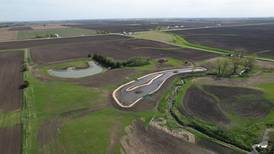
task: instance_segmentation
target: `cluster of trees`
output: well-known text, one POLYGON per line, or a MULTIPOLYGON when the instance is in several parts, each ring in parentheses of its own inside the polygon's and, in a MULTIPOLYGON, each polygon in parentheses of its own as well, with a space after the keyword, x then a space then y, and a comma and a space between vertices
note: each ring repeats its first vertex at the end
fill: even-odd
POLYGON ((96 30, 96 34, 109 34, 110 32, 102 30, 96 30))
POLYGON ((215 67, 216 71, 216 75, 219 77, 229 77, 233 75, 237 75, 242 76, 248 73, 254 69, 255 64, 256 60, 256 56, 255 55, 247 56, 242 56, 238 55, 236 56, 232 56, 228 58, 220 59, 216 62, 215 67))
POLYGON ((52 34, 40 35, 38 34, 34 37, 37 38, 57 38, 59 36, 56 34, 52 34))
MULTIPOLYGON (((100 55, 96 54, 94 54, 92 58, 93 60, 97 62, 101 65, 107 68, 116 69, 114 68, 129 67, 133 67, 146 65, 150 63, 150 60, 148 58, 142 57, 134 57, 129 59, 125 61, 115 61, 114 59, 100 55)), ((88 56, 89 57, 91 57, 90 53, 88 56)))

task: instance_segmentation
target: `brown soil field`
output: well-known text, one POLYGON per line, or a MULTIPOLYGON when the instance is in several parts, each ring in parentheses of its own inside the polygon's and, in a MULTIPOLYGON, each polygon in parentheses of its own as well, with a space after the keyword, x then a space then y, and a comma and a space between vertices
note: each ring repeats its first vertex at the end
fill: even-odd
POLYGON ((0 42, 12 41, 17 39, 17 32, 15 31, 9 31, 8 28, 0 28, 0 42))
POLYGON ((207 121, 225 124, 229 123, 229 121, 224 114, 217 104, 213 97, 212 97, 197 87, 195 86, 191 86, 187 91, 184 97, 183 102, 183 106, 179 109, 182 113, 187 112, 190 116, 194 116, 199 118, 200 119, 207 121))
POLYGON ((193 28, 209 26, 226 25, 237 25, 248 24, 269 23, 273 23, 273 19, 204 19, 200 18, 202 19, 152 19, 146 20, 148 19, 129 20, 82 20, 69 22, 64 24, 68 26, 75 27, 90 29, 109 32, 115 33, 126 32, 131 32, 146 31, 157 28, 158 27, 165 27, 169 26, 171 28, 176 28, 178 25, 180 29, 182 25, 183 27, 184 28, 193 28))
POLYGON ((183 49, 172 46, 165 44, 153 41, 144 40, 136 39, 116 39, 118 40, 104 41, 92 41, 80 43, 60 44, 44 46, 31 48, 32 57, 36 63, 42 64, 73 59, 80 58, 86 58, 88 54, 94 54, 96 53, 102 55, 111 57, 115 59, 122 60, 129 59, 127 58, 138 56, 143 56, 153 58, 173 57, 177 59, 193 61, 197 61, 210 58, 217 56, 217 55, 189 49, 183 49))
POLYGON ((28 26, 17 26, 9 28, 10 31, 19 31, 32 30, 32 27, 28 26))
POLYGON ((173 32, 180 35, 189 41, 193 43, 198 44, 225 49, 232 50, 237 50, 244 51, 250 53, 255 53, 261 56, 269 56, 274 57, 274 44, 270 41, 274 39, 274 30, 273 25, 267 25, 253 26, 231 27, 216 28, 206 29, 193 30, 183 31, 179 31, 173 32))
POLYGON ((13 26, 15 27, 10 27, 9 30, 12 31, 19 31, 32 30, 32 27, 30 26, 13 26))
POLYGON ((236 87, 214 86, 208 85, 204 85, 206 86, 203 86, 206 91, 218 97, 220 101, 220 104, 225 111, 230 112, 236 113, 238 115, 242 117, 263 117, 270 113, 273 107, 273 103, 263 98, 263 93, 262 91, 246 88, 236 87))
POLYGON ((125 153, 135 154, 142 153, 153 153, 166 154, 170 153, 191 154, 214 154, 215 152, 206 149, 179 139, 175 138, 172 136, 158 129, 151 127, 145 128, 143 123, 141 121, 137 121, 131 125, 128 129, 127 132, 127 136, 124 137, 121 142, 122 147, 122 151, 125 153))
POLYGON ((247 95, 262 95, 263 93, 264 92, 252 89, 240 87, 234 87, 222 86, 218 86, 204 85, 203 88, 207 91, 213 94, 219 98, 224 99, 230 98, 234 96, 247 95))
POLYGON ((23 61, 23 52, 18 51, 18 52, 13 51, 15 52, 0 52, 0 84, 1 82, 0 91, 0 111, 14 111, 20 109, 22 100, 22 90, 20 90, 20 86, 22 85, 23 81, 23 75, 22 71, 23 61))
POLYGON ((64 44, 79 43, 94 41, 100 41, 105 40, 103 41, 119 39, 125 39, 129 37, 126 37, 118 35, 99 35, 97 36, 87 36, 68 38, 49 39, 33 40, 16 41, 10 42, 0 42, 0 50, 11 49, 28 48, 40 46, 44 46, 60 44, 64 44))
POLYGON ((22 126, 18 125, 10 128, 0 128, 0 153, 3 154, 20 154, 21 152, 21 127, 22 126))
POLYGON ((236 79, 238 80, 227 78, 217 79, 214 77, 203 77, 197 78, 193 81, 198 84, 202 84, 206 83, 212 85, 216 85, 233 86, 256 86, 257 84, 268 83, 274 82, 273 73, 267 73, 263 74, 258 74, 254 76, 248 77, 250 78, 236 79))

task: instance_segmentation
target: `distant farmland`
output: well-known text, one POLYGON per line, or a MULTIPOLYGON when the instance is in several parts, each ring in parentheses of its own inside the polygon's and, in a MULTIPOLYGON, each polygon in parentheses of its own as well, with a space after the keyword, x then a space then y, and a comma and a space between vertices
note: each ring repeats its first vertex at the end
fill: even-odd
POLYGON ((274 36, 274 30, 273 25, 262 25, 258 26, 253 26, 231 27, 215 28, 201 29, 182 31, 178 31, 172 32, 182 36, 190 42, 195 44, 204 45, 211 47, 219 48, 223 49, 244 51, 250 53, 255 53, 260 56, 269 56, 274 57, 274 46, 273 42, 274 36))

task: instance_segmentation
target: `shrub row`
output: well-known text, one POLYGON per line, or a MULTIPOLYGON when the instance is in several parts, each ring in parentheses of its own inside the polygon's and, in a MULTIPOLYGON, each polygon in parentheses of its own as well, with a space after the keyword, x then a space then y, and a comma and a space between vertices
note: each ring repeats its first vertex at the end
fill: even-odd
POLYGON ((116 69, 114 68, 129 67, 133 67, 146 65, 150 63, 150 60, 148 58, 142 57, 134 57, 129 59, 125 61, 115 61, 114 59, 100 55, 96 54, 94 54, 92 58, 93 60, 97 62, 101 65, 107 68, 116 69))

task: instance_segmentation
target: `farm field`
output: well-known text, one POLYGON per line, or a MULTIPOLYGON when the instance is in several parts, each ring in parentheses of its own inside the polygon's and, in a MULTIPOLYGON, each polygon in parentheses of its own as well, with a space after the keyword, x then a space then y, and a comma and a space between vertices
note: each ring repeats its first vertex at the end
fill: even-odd
POLYGON ((20 117, 21 109, 23 101, 23 90, 20 88, 23 83, 23 71, 22 73, 23 65, 23 52, 19 50, 20 51, 6 52, 0 52, 0 79, 1 83, 0 90, 0 131, 0 143, 1 141, 0 149, 0 153, 12 154, 21 153, 21 134, 22 136, 20 117))
POLYGON ((240 147, 247 148, 251 148, 252 145, 260 142, 260 137, 264 131, 273 121, 273 100, 266 96, 270 91, 262 86, 260 84, 253 89, 242 87, 235 87, 215 85, 198 85, 194 83, 185 93, 182 103, 178 108, 182 115, 186 116, 185 122, 186 124, 203 131, 208 134, 214 135, 214 134, 226 141, 234 144, 240 147), (259 89, 256 87, 262 87, 259 89))
POLYGON ((20 87, 23 82, 23 75, 22 71, 23 67, 23 52, 19 51, 17 51, 12 52, 4 52, 0 53, 0 78, 1 82, 0 93, 0 101, 1 99, 0 107, 0 111, 2 112, 6 112, 20 110, 21 105, 22 101, 22 90, 20 90, 20 87))
POLYGON ((225 26, 235 25, 254 24, 269 23, 273 23, 273 19, 265 19, 261 20, 259 19, 202 19, 196 18, 198 19, 168 19, 164 20, 160 19, 152 19, 146 20, 148 19, 124 20, 95 20, 91 21, 87 20, 73 21, 66 23, 63 25, 70 27, 74 27, 88 29, 112 33, 135 32, 148 31, 158 29, 164 29, 162 30, 171 29, 194 28, 213 26, 220 26, 218 25, 225 26))
POLYGON ((12 41, 17 39, 17 32, 15 31, 11 31, 7 28, 0 28, 0 42, 12 41))
POLYGON ((115 59, 123 60, 127 59, 131 57, 142 56, 153 58, 170 57, 182 60, 187 59, 190 61, 196 61, 215 57, 215 54, 209 54, 202 52, 189 49, 183 49, 169 45, 152 41, 149 41, 137 39, 129 39, 123 38, 125 39, 109 39, 109 41, 91 41, 83 43, 60 44, 56 45, 51 45, 31 48, 32 56, 34 61, 38 63, 50 63, 50 62, 66 60, 78 58, 84 58, 88 56, 88 54, 98 54, 111 57, 115 59), (104 44, 107 43, 107 45, 104 44))
MULTIPOLYGON (((272 32, 267 25, 248 26, 243 30, 245 26, 235 27, 220 27, 224 25, 246 24, 261 23, 257 19, 245 21, 237 20, 200 19, 190 20, 186 19, 154 20, 138 19, 140 20, 64 21, 53 24, 32 24, 28 23, 12 25, 12 30, 18 34, 23 40, 50 33, 63 33, 62 37, 70 37, 75 35, 80 37, 33 40, 25 40, 6 42, 0 42, 0 100, 5 100, 0 102, 0 141, 8 146, 0 146, 0 153, 21 153, 25 154, 48 153, 142 153, 182 153, 239 154, 252 152, 252 146, 261 142, 267 129, 271 133, 273 127, 274 115, 273 78, 274 64, 269 61, 260 61, 254 57, 239 57, 227 56, 223 52, 231 49, 221 47, 197 48, 186 45, 185 36, 177 31, 161 31, 161 26, 178 26, 182 24, 187 28, 197 28, 207 26, 215 26, 221 24, 219 28, 207 28, 196 31, 205 31, 215 29, 239 29, 237 35, 248 34, 250 27, 267 27, 263 30, 272 32), (80 78, 60 77, 52 75, 49 70, 54 70, 71 73, 75 71, 83 71, 89 67, 91 61, 104 71, 80 78), (118 104, 112 93, 119 87, 132 81, 119 95, 128 91, 132 92, 123 99, 127 105, 142 96, 142 100, 130 107, 126 108, 118 104), (120 33, 124 31, 135 32, 131 34, 108 34, 92 36, 78 36, 86 31, 92 35, 101 30, 116 33, 120 33), (161 71, 167 73, 157 79, 148 80, 154 76, 147 75, 161 71), (220 71, 227 71, 230 76, 217 76, 220 71), (194 73, 195 68, 204 70, 194 73), (230 72, 235 65, 235 72, 230 72), (219 48, 214 52, 212 48, 219 48), (151 31, 142 30, 158 29, 151 31), (159 87, 157 91, 150 93, 159 87)), ((187 30, 182 32, 191 33, 197 30, 187 30)), ((254 39, 253 35, 249 33, 249 38, 254 39)), ((264 33, 264 37, 268 39, 268 34, 264 33)))
POLYGON ((180 35, 188 41, 195 44, 208 46, 209 47, 219 48, 229 50, 236 50, 245 52, 250 53, 255 53, 259 56, 269 57, 273 57, 274 53, 274 49, 273 45, 270 40, 272 40, 274 31, 273 30, 273 25, 268 25, 252 26, 230 27, 226 27, 203 29, 192 30, 182 31, 174 31, 173 33, 180 35))

